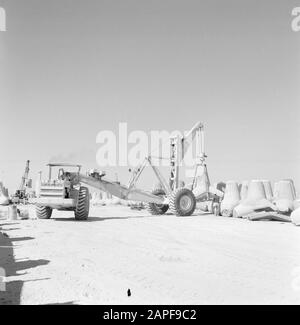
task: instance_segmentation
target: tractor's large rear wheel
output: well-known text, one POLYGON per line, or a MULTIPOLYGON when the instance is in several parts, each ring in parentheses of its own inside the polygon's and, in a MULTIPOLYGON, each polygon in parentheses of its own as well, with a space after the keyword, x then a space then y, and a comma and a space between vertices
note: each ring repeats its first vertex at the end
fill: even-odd
POLYGON ((192 191, 186 188, 179 188, 173 192, 170 197, 170 208, 172 213, 178 216, 188 216, 192 215, 196 207, 196 199, 192 191))
POLYGON ((39 219, 50 219, 52 214, 52 209, 51 207, 43 206, 36 206, 36 214, 39 219))
MULTIPOLYGON (((146 203, 146 207, 149 212, 153 215, 161 215, 167 212, 169 208, 169 205, 165 204, 150 203, 146 203)), ((152 195, 153 194, 157 196, 164 197, 165 195, 165 193, 163 189, 161 189, 157 188, 152 191, 152 195)))
POLYGON ((87 220, 89 213, 89 202, 90 204, 89 192, 88 188, 84 187, 80 187, 79 191, 78 192, 77 204, 74 212, 76 221, 77 220, 87 220))

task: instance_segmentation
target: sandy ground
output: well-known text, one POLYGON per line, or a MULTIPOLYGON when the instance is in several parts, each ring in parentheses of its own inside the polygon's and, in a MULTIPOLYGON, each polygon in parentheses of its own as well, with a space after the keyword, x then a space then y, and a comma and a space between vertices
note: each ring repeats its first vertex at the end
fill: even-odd
POLYGON ((189 217, 176 217, 172 215, 158 216, 150 216, 144 211, 135 211, 121 206, 92 208, 88 222, 75 222, 71 212, 55 211, 51 220, 24 220, 12 221, 0 220, 0 265, 6 272, 6 291, 0 291, 0 304, 198 304, 268 304, 300 304, 300 228, 288 223, 272 222, 253 222, 239 219, 219 217, 211 215, 196 215, 189 217), (128 287, 132 293, 131 297, 126 296, 128 287))

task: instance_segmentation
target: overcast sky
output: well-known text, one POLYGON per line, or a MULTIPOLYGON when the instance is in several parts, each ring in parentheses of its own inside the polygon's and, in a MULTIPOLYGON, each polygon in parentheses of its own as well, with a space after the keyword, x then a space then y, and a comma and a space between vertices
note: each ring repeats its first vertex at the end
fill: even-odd
MULTIPOLYGON (((289 0, 196 0, 50 0, 0 0, 7 14, 7 32, 0 32, 0 127, 1 135, 0 162, 0 177, 12 192, 19 184, 26 160, 30 158, 32 178, 50 160, 55 159, 83 163, 85 168, 96 167, 97 133, 104 129, 117 131, 119 122, 127 122, 129 130, 188 130, 198 119, 204 123, 206 130, 206 145, 208 169, 212 180, 264 178, 273 181, 283 178, 293 178, 300 191, 300 35, 291 29, 291 12, 300 2, 289 0)), ((112 176, 116 170, 123 182, 129 177, 124 168, 107 169, 112 176)))

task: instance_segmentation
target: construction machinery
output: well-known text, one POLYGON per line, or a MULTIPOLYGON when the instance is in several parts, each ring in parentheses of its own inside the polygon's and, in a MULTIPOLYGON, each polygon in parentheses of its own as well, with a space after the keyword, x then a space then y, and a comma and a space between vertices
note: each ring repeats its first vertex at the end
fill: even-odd
POLYGON ((81 169, 81 165, 76 164, 56 163, 50 163, 47 165, 49 169, 48 179, 44 181, 42 179, 42 175, 40 172, 40 177, 37 182, 36 191, 36 198, 29 199, 30 203, 35 203, 37 217, 41 219, 48 219, 51 217, 53 209, 62 210, 74 211, 76 221, 77 220, 86 220, 89 212, 89 203, 90 199, 89 195, 89 191, 87 187, 81 186, 77 179, 81 169), (65 171, 66 167, 70 170, 76 170, 74 171, 65 171), (54 169, 57 172, 54 177, 54 169))
POLYGON ((190 215, 194 212, 197 202, 201 203, 201 207, 205 211, 213 212, 216 216, 220 214, 220 203, 223 197, 223 192, 211 186, 205 161, 207 157, 204 150, 204 127, 201 122, 197 122, 190 131, 183 135, 175 135, 170 138, 170 170, 169 181, 166 181, 156 166, 152 162, 153 158, 163 159, 163 157, 146 157, 140 166, 133 171, 132 177, 129 183, 128 188, 132 190, 136 188, 136 184, 142 172, 147 165, 151 166, 158 180, 158 184, 153 189, 152 194, 165 199, 163 204, 158 204, 155 202, 147 201, 147 208, 150 213, 154 215, 165 214, 169 209, 174 214, 181 216, 186 216, 190 215), (196 157, 195 163, 192 173, 192 183, 185 187, 180 175, 180 168, 188 150, 195 141, 196 157))
POLYGON ((170 176, 168 182, 163 176, 159 169, 152 162, 153 157, 149 156, 145 158, 141 164, 133 171, 128 185, 123 185, 117 182, 104 179, 105 172, 99 172, 94 169, 85 175, 80 172, 80 165, 60 164, 49 164, 49 174, 48 181, 44 182, 40 181, 37 192, 37 197, 30 201, 36 205, 37 216, 43 219, 50 218, 53 208, 60 210, 74 210, 76 220, 83 220, 87 219, 89 210, 89 193, 87 188, 80 184, 86 184, 95 188, 108 192, 121 199, 146 203, 148 211, 154 215, 161 215, 165 213, 169 210, 174 214, 180 216, 188 216, 194 213, 197 202, 208 202, 210 206, 210 211, 219 214, 220 206, 220 202, 223 196, 222 192, 210 186, 205 160, 206 156, 204 152, 204 135, 203 124, 199 122, 185 135, 171 137, 170 142, 171 153, 170 156, 170 176), (189 186, 183 187, 180 181, 179 168, 189 147, 194 141, 196 139, 196 161, 193 172, 193 181, 189 186), (158 180, 160 186, 152 191, 152 192, 140 189, 136 185, 141 174, 147 165, 151 167, 158 180), (51 180, 51 169, 54 167, 60 167, 57 179, 51 180), (77 171, 73 172, 64 170, 62 167, 77 167, 77 171))
POLYGON ((11 198, 12 203, 15 204, 23 203, 26 204, 28 200, 28 188, 31 188, 32 186, 32 181, 33 180, 29 179, 29 166, 30 162, 28 159, 26 162, 24 173, 22 177, 21 182, 19 188, 11 198))

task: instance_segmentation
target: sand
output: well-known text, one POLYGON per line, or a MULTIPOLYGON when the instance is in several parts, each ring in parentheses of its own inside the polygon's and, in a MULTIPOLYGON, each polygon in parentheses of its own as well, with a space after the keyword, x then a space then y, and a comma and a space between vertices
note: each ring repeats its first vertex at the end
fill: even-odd
POLYGON ((234 218, 217 217, 210 214, 196 215, 189 217, 178 217, 171 215, 151 216, 145 211, 137 211, 121 206, 91 208, 89 221, 83 222, 75 221, 71 212, 55 211, 51 220, 22 220, 12 221, 0 220, 0 266, 6 270, 6 292, 0 291, 0 304, 197 304, 300 304, 300 228, 288 223, 262 221, 256 222, 234 218), (131 297, 126 296, 128 287, 131 291, 131 297))

